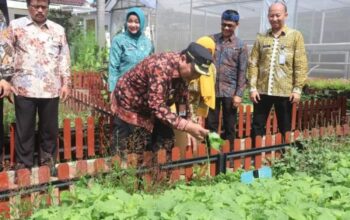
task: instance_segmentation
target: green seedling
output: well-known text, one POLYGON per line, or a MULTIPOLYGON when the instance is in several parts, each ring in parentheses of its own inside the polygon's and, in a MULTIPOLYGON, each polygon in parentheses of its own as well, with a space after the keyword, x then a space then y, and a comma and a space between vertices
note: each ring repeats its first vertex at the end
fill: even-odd
POLYGON ((209 145, 211 148, 216 150, 219 151, 221 150, 221 147, 224 142, 223 138, 222 140, 220 136, 220 135, 215 132, 210 132, 208 135, 209 145))

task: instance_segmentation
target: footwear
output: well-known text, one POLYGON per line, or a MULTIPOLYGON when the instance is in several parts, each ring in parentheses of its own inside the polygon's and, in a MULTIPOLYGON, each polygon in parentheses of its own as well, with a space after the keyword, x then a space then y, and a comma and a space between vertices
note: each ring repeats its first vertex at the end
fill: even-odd
POLYGON ((57 177, 58 173, 57 174, 57 170, 55 166, 48 167, 50 168, 50 173, 51 177, 57 177))
POLYGON ((51 176, 56 177, 57 175, 57 170, 55 166, 55 163, 52 157, 47 158, 43 159, 42 158, 40 165, 43 166, 48 166, 50 170, 50 174, 51 176))
POLYGON ((30 169, 31 171, 31 167, 26 166, 24 163, 19 163, 21 162, 17 163, 16 163, 14 167, 14 170, 25 169, 30 169))

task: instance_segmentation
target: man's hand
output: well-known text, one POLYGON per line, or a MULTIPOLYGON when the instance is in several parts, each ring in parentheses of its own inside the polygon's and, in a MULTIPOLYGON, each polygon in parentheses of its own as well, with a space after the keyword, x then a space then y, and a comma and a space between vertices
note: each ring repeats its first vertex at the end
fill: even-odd
POLYGON ((290 98, 289 96, 289 101, 293 103, 298 103, 300 101, 301 95, 297 93, 293 93, 295 92, 291 93, 290 98))
POLYGON ((238 108, 242 101, 242 98, 238 96, 234 96, 232 101, 233 103, 233 107, 238 108))
POLYGON ((61 89, 60 94, 60 99, 64 102, 66 101, 70 93, 70 88, 68 86, 64 85, 61 89))
POLYGON ((198 140, 203 141, 206 136, 208 135, 209 131, 201 126, 201 125, 193 123, 192 121, 189 121, 185 128, 185 131, 189 133, 191 135, 198 140))
POLYGON ((9 83, 5 80, 1 79, 3 80, 0 80, 0 98, 2 98, 6 96, 9 96, 11 93, 12 89, 10 83, 9 83))
POLYGON ((259 91, 253 91, 251 92, 250 93, 250 100, 254 103, 258 103, 260 100, 260 96, 258 92, 259 91))

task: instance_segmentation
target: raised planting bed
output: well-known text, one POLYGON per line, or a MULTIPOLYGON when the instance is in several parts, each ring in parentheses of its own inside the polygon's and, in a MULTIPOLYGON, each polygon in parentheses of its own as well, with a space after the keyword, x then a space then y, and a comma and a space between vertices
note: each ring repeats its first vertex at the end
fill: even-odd
MULTIPOLYGON (((133 179, 120 178, 120 170, 116 170, 114 177, 97 178, 90 181, 82 181, 70 192, 61 193, 61 206, 54 205, 48 208, 37 210, 33 209, 32 219, 174 219, 291 219, 350 219, 349 203, 350 197, 350 163, 348 159, 350 157, 349 138, 343 139, 328 138, 317 141, 309 141, 303 143, 304 150, 299 151, 293 148, 287 153, 282 161, 275 161, 273 168, 273 178, 267 179, 259 179, 248 186, 239 181, 240 171, 211 178, 207 177, 202 179, 194 180, 188 184, 168 185, 159 186, 158 190, 150 192, 142 191, 129 191, 137 177, 133 179)), ((126 177, 131 173, 125 172, 126 177)))

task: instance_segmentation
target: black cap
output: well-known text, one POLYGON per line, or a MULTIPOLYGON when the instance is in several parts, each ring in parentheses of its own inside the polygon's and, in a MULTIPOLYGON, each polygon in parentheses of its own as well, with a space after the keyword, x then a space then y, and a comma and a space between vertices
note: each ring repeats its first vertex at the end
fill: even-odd
POLYGON ((186 54, 191 58, 195 68, 196 72, 197 72, 203 75, 209 75, 209 67, 211 64, 213 60, 212 56, 208 49, 196 43, 192 42, 187 48, 185 51, 186 54))

